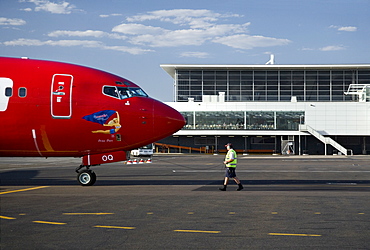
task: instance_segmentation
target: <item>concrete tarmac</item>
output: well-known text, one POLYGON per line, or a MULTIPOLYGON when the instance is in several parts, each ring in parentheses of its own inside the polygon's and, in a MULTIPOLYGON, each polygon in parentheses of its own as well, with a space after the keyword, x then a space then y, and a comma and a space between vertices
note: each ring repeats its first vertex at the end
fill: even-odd
POLYGON ((239 155, 237 173, 244 186, 243 191, 236 191, 237 186, 231 180, 226 192, 219 191, 224 178, 223 155, 155 155, 152 164, 137 164, 129 165, 121 163, 106 164, 92 168, 97 175, 97 182, 92 187, 82 187, 77 183, 75 169, 80 163, 80 159, 66 158, 0 158, 0 226, 0 249, 231 249, 370 249, 370 156, 245 156, 239 155))

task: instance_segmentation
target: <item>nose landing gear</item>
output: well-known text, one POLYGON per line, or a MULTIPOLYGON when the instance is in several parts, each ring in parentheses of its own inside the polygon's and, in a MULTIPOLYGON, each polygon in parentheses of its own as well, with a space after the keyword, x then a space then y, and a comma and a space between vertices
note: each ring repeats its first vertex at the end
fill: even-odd
POLYGON ((117 162, 126 160, 128 157, 129 152, 127 153, 124 151, 114 151, 116 152, 112 152, 99 154, 84 155, 82 158, 82 164, 74 170, 78 173, 77 180, 82 186, 89 186, 93 185, 96 181, 96 175, 93 171, 89 169, 92 166, 96 166, 102 164, 117 162), (82 169, 85 168, 87 169, 82 169))
POLYGON ((89 186, 93 185, 96 181, 96 176, 95 172, 89 169, 89 166, 85 166, 81 165, 76 169, 77 174, 78 173, 77 177, 77 181, 83 186, 89 186), (84 167, 86 167, 86 169, 79 171, 79 170, 84 167))

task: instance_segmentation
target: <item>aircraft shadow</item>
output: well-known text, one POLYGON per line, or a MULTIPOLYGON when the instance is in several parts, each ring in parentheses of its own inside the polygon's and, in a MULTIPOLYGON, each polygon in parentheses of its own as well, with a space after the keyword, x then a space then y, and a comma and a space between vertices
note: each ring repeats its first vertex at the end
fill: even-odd
MULTIPOLYGON (((348 187, 358 187, 358 188, 351 190, 360 190, 359 186, 363 190, 370 191, 370 186, 362 186, 370 184, 370 180, 292 180, 288 179, 286 180, 242 180, 245 190, 267 191, 302 190, 348 190, 348 187)), ((156 180, 145 179, 143 180, 107 180, 107 176, 100 180, 98 175, 95 185, 93 186, 132 186, 167 185, 185 185, 204 186, 193 190, 196 191, 205 191, 214 190, 216 185, 222 186, 223 180, 212 180, 206 179, 202 180, 180 179, 165 179, 169 176, 163 176, 163 179, 158 180, 158 175, 156 175, 156 180)), ((0 186, 58 186, 69 185, 76 186, 78 184, 76 179, 46 178, 37 178, 39 171, 35 170, 22 170, 18 171, 12 171, 0 173, 0 186)), ((229 185, 230 189, 234 189, 235 183, 231 180, 229 185)), ((150 178, 150 176, 145 176, 145 178, 150 178)))

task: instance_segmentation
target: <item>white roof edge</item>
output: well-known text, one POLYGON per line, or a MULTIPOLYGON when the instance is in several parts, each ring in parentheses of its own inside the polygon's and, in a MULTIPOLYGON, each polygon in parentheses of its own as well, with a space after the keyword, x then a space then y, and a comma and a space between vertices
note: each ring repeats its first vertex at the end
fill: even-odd
POLYGON ((328 64, 316 65, 312 64, 302 65, 280 65, 276 64, 272 65, 223 65, 201 64, 160 64, 160 67, 164 70, 173 78, 175 78, 175 70, 178 69, 278 69, 333 69, 337 69, 346 68, 350 69, 369 68, 370 70, 370 64, 328 64))
POLYGON ((268 135, 272 136, 279 135, 308 135, 308 133, 294 130, 285 131, 281 130, 264 130, 266 131, 260 130, 180 130, 173 134, 175 136, 242 136, 263 135, 268 136, 268 135))

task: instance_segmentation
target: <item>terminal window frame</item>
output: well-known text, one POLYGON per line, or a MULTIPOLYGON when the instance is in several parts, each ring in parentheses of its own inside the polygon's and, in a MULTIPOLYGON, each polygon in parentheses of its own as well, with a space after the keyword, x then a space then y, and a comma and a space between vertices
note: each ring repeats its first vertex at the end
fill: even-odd
POLYGON ((347 68, 329 69, 311 68, 309 69, 284 69, 278 70, 274 69, 268 70, 250 69, 232 70, 176 70, 176 101, 181 102, 186 102, 190 98, 194 98, 194 101, 201 102, 203 95, 218 95, 218 92, 225 92, 225 101, 230 102, 243 102, 247 101, 270 102, 272 101, 289 102, 294 95, 298 101, 326 101, 324 102, 338 101, 342 102, 349 101, 354 101, 352 96, 344 94, 350 84, 355 83, 361 84, 366 83, 370 83, 370 69, 355 69, 347 68))
POLYGON ((305 111, 188 111, 186 112, 181 112, 186 121, 186 125, 183 128, 183 130, 299 130, 299 124, 304 124, 305 120, 305 111))

